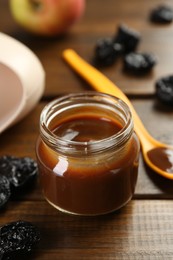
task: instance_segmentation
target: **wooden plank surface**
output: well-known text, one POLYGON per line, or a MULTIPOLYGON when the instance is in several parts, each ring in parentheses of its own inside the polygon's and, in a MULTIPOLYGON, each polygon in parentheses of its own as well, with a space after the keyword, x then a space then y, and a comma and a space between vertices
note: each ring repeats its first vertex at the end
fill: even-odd
POLYGON ((1 224, 20 219, 34 222, 39 228, 42 235, 42 238, 38 246, 28 258, 25 255, 25 259, 56 260, 85 260, 96 259, 124 260, 128 259, 132 260, 155 259, 159 260, 168 259, 172 259, 173 253, 172 240, 173 242, 173 223, 172 219, 173 211, 173 200, 164 201, 136 200, 131 202, 119 211, 115 213, 99 217, 80 217, 62 214, 49 205, 47 202, 40 201, 36 203, 32 201, 18 202, 11 202, 8 211, 3 212, 3 218, 1 218, 1 224))

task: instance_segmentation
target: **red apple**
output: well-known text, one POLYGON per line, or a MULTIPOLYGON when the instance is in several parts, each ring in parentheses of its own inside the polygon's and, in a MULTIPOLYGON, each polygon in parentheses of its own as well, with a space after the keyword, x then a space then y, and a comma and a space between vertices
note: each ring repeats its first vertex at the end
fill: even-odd
POLYGON ((85 0, 10 0, 10 8, 13 16, 16 21, 24 28, 33 33, 41 35, 50 36, 58 35, 67 31, 71 25, 81 17, 84 11, 85 5, 85 0))

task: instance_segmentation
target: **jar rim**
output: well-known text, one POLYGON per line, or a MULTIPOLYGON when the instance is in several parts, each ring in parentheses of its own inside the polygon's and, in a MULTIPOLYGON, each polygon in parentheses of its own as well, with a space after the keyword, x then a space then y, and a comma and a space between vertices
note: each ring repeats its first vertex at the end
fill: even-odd
POLYGON ((133 124, 132 115, 130 109, 126 103, 122 100, 112 95, 100 92, 92 91, 84 91, 86 92, 72 93, 68 94, 60 97, 48 103, 43 109, 40 115, 40 132, 41 136, 48 146, 50 146, 54 149, 59 151, 60 153, 64 151, 66 153, 78 154, 84 151, 85 154, 89 153, 97 153, 101 151, 109 149, 116 145, 118 147, 122 146, 131 136, 133 131, 133 124), (52 117, 51 113, 53 113, 53 108, 58 108, 58 106, 63 104, 70 107, 70 101, 79 101, 79 99, 85 101, 88 99, 92 99, 101 102, 107 102, 107 105, 113 105, 117 108, 122 112, 123 112, 126 118, 126 121, 123 127, 116 133, 108 137, 99 140, 89 141, 81 141, 67 140, 54 134, 48 127, 51 121, 52 117))

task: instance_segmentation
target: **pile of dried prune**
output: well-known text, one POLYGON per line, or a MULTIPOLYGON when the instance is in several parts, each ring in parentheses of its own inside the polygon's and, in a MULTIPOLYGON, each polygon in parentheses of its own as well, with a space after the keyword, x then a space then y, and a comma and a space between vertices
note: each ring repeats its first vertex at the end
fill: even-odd
POLYGON ((133 29, 128 27, 124 24, 119 26, 117 31, 115 35, 111 38, 104 38, 98 40, 95 47, 94 58, 95 65, 108 66, 113 64, 120 56, 124 58, 124 71, 131 73, 136 75, 144 73, 148 73, 153 67, 156 63, 156 58, 153 54, 147 53, 137 53, 136 51, 138 46, 141 39, 140 33, 133 29))
POLYGON ((99 39, 96 45, 95 52, 95 61, 96 65, 103 66, 108 66, 113 64, 120 55, 121 54, 123 49, 121 44, 117 43, 114 43, 111 38, 107 38, 103 39, 99 39))
POLYGON ((6 155, 0 157, 0 208, 4 206, 8 201, 12 192, 12 195, 17 190, 19 190, 26 186, 30 185, 37 175, 38 171, 37 167, 37 163, 31 158, 27 157, 20 158, 13 156, 6 156, 6 155))
POLYGON ((36 226, 29 222, 20 220, 18 221, 9 223, 4 225, 5 226, 0 227, 0 259, 15 259, 13 258, 17 259, 16 256, 25 253, 30 252, 33 248, 40 240, 40 233, 36 226))
POLYGON ((143 74, 148 73, 153 67, 156 64, 157 60, 155 56, 156 55, 146 53, 142 53, 132 52, 128 54, 127 54, 124 59, 124 70, 128 71, 128 72, 132 71, 132 73, 135 73, 140 75, 143 74))
POLYGON ((158 80, 157 81, 155 85, 156 91, 156 95, 158 99, 159 100, 163 103, 169 105, 173 105, 173 75, 169 76, 161 78, 158 80))
POLYGON ((150 14, 150 20, 155 23, 164 24, 171 23, 173 20, 173 10, 170 6, 164 5, 159 5, 159 6, 153 9, 150 14))
MULTIPOLYGON (((156 96, 158 100, 162 103, 166 105, 173 105, 173 75, 169 75, 171 76, 166 76, 161 78, 156 81, 155 86, 156 96)), ((155 23, 160 24, 167 24, 172 22, 173 20, 173 11, 172 7, 164 4, 165 5, 160 5, 153 9, 150 14, 150 20, 155 23)))
POLYGON ((7 177, 2 175, 0 175, 0 208, 4 207, 6 205, 10 198, 11 194, 10 183, 7 177))
POLYGON ((128 53, 136 50, 141 39, 141 36, 139 32, 133 29, 126 26, 126 25, 123 24, 118 27, 118 30, 113 39, 114 44, 115 43, 119 43, 122 47, 124 53, 128 53))
POLYGON ((117 59, 117 58, 126 53, 128 53, 135 50, 140 40, 140 34, 136 31, 133 29, 128 28, 126 25, 120 25, 117 32, 113 37, 109 38, 103 38, 98 40, 95 47, 94 57, 94 61, 96 65, 107 66, 112 65, 117 59))

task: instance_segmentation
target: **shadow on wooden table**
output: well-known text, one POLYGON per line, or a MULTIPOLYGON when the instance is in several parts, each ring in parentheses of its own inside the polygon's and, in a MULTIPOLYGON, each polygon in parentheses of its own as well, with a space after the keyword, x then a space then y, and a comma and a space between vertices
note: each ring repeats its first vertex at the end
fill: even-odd
MULTIPOLYGON (((156 173, 152 170, 144 163, 144 166, 147 174, 150 179, 159 189, 162 193, 163 194, 160 194, 163 199, 167 199, 168 198, 172 199, 173 197, 173 181, 169 179, 167 179, 156 173)), ((157 193, 156 196, 157 197, 158 197, 157 193)))

